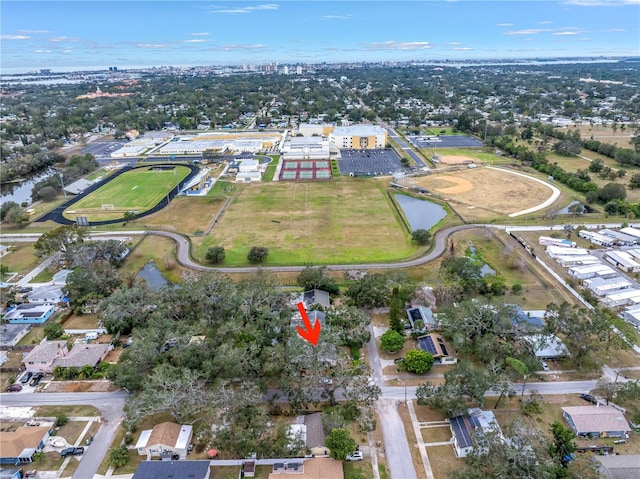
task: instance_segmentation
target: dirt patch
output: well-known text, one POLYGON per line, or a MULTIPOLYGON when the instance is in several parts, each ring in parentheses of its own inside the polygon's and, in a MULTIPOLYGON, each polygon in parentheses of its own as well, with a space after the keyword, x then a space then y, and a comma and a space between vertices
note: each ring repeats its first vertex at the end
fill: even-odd
POLYGON ((50 393, 63 392, 110 392, 118 390, 118 388, 108 381, 75 381, 69 382, 53 381, 48 384, 44 392, 50 393))
POLYGON ((454 184, 454 186, 436 189, 436 191, 446 194, 459 194, 468 192, 474 190, 474 185, 469 181, 463 178, 445 175, 440 177, 440 179, 454 184))
POLYGON ((461 217, 468 221, 485 221, 501 217, 508 214, 536 206, 548 199, 551 194, 549 188, 544 185, 524 177, 489 168, 477 168, 473 169, 465 169, 445 174, 436 174, 413 178, 417 186, 423 187, 446 200, 461 217))
POLYGON ((446 164, 470 164, 476 162, 477 160, 473 158, 465 156, 453 155, 444 155, 439 158, 439 162, 446 164))

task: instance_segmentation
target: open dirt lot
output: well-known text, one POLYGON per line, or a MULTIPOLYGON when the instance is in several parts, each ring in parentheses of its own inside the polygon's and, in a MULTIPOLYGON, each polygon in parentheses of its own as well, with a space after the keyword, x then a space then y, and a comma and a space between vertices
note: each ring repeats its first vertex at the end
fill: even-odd
POLYGON ((477 162, 477 160, 473 158, 465 156, 453 155, 444 155, 439 158, 439 162, 446 164, 467 164, 477 162))
POLYGON ((442 197, 449 202, 460 216, 469 221, 492 219, 535 206, 545 201, 552 193, 550 189, 541 184, 523 177, 487 168, 475 168, 415 178, 415 183, 442 197))

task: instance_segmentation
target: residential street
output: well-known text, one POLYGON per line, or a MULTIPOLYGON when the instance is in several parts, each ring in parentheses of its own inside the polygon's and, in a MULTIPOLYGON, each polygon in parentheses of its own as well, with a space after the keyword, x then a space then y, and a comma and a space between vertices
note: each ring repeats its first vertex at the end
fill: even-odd
POLYGON ((101 410, 102 424, 91 445, 85 448, 85 451, 74 474, 72 479, 85 479, 94 477, 100 464, 107 453, 114 438, 116 430, 122 420, 124 403, 127 393, 120 391, 108 393, 50 393, 16 394, 6 393, 0 394, 0 405, 5 406, 19 406, 23 407, 49 405, 91 405, 101 410))

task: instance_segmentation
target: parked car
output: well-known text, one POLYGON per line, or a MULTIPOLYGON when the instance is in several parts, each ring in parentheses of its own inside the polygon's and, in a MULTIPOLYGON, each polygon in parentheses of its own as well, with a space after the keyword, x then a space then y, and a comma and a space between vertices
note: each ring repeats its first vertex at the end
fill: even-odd
POLYGON ((69 448, 63 449, 60 453, 62 458, 70 455, 82 455, 84 452, 84 447, 71 447, 69 448))
POLYGON ((542 360, 540 362, 543 370, 545 371, 549 371, 549 367, 546 361, 542 360))
POLYGON ((27 384, 33 375, 33 373, 31 372, 27 372, 22 376, 21 380, 22 384, 27 384))
POLYGON ((94 438, 94 436, 90 436, 90 437, 86 439, 85 444, 87 446, 88 446, 93 442, 94 438))
POLYGON ((29 384, 31 386, 37 386, 43 377, 45 375, 42 373, 37 373, 33 375, 29 384))
POLYGON ((598 404, 598 400, 593 396, 589 394, 582 393, 579 397, 593 404, 598 404))
POLYGON ((22 391, 22 385, 16 383, 9 386, 6 390, 8 392, 17 392, 22 391))
POLYGON ((347 455, 346 458, 347 461, 359 461, 363 460, 363 455, 361 451, 355 451, 352 453, 347 455))

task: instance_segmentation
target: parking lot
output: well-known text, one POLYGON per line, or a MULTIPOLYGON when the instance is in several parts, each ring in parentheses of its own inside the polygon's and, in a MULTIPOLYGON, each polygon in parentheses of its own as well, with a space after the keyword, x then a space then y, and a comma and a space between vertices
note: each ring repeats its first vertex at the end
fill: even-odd
POLYGON ((89 153, 93 155, 97 158, 105 157, 110 158, 110 154, 123 146, 127 141, 125 140, 105 140, 93 142, 82 149, 82 153, 85 154, 89 153))
POLYGON ((360 150, 343 149, 341 152, 341 157, 338 161, 339 170, 342 175, 358 176, 371 176, 390 175, 402 169, 400 158, 394 150, 390 149, 360 150))
POLYGON ((470 136, 460 135, 428 136, 424 136, 406 136, 407 140, 414 146, 418 148, 470 148, 483 146, 483 143, 479 140, 470 136))

